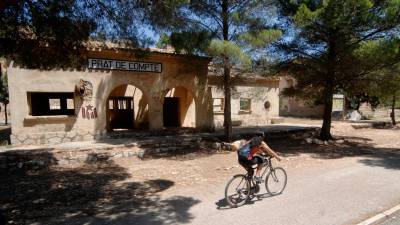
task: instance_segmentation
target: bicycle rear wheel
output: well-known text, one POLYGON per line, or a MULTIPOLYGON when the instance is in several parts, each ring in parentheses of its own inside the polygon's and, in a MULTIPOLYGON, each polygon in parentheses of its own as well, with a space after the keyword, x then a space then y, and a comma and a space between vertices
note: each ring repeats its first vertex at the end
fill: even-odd
POLYGON ((273 169, 267 174, 265 181, 265 186, 268 193, 272 195, 277 195, 282 193, 286 186, 287 182, 287 176, 286 172, 283 168, 279 167, 277 167, 273 169))
POLYGON ((250 184, 248 180, 245 175, 235 175, 227 184, 225 190, 225 198, 227 202, 231 207, 235 207, 243 205, 249 197, 250 193, 250 184))

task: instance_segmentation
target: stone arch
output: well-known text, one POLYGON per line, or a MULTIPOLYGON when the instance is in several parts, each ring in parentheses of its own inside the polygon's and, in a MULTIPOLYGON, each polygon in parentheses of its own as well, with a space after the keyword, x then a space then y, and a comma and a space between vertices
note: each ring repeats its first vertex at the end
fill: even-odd
POLYGON ((134 84, 127 83, 125 84, 119 84, 115 85, 108 95, 105 103, 106 111, 106 122, 107 130, 110 131, 117 129, 140 130, 148 130, 149 126, 149 101, 148 96, 143 90, 143 89, 134 84))
POLYGON ((163 97, 163 123, 164 127, 185 127, 196 128, 196 116, 197 112, 196 107, 196 97, 191 90, 185 87, 181 86, 177 86, 167 90, 165 95, 163 97))

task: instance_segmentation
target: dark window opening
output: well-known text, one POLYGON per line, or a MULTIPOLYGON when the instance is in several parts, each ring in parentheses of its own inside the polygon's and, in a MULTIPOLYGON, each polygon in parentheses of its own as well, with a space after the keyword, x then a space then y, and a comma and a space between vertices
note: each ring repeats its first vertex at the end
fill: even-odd
POLYGON ((30 115, 34 116, 55 115, 75 115, 75 111, 74 94, 72 93, 66 93, 44 92, 28 92, 28 102, 30 102, 30 115))

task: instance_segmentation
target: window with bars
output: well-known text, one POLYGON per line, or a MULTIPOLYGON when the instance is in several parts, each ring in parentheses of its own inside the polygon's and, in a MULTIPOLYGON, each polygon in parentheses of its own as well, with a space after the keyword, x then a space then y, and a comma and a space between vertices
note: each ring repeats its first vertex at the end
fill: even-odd
POLYGON ((249 98, 240 98, 240 111, 251 111, 251 99, 249 98))

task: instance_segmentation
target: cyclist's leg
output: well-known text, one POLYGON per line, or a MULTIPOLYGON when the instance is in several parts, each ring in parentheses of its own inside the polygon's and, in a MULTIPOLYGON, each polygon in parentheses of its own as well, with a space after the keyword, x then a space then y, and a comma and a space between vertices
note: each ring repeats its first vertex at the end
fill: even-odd
POLYGON ((253 165, 254 164, 257 164, 256 176, 259 177, 261 176, 261 171, 263 166, 262 166, 264 162, 264 159, 263 158, 258 156, 254 156, 252 160, 253 165))
POLYGON ((254 171, 252 167, 253 163, 253 162, 249 160, 245 157, 239 155, 238 158, 239 164, 246 170, 248 175, 250 178, 253 177, 254 171))

